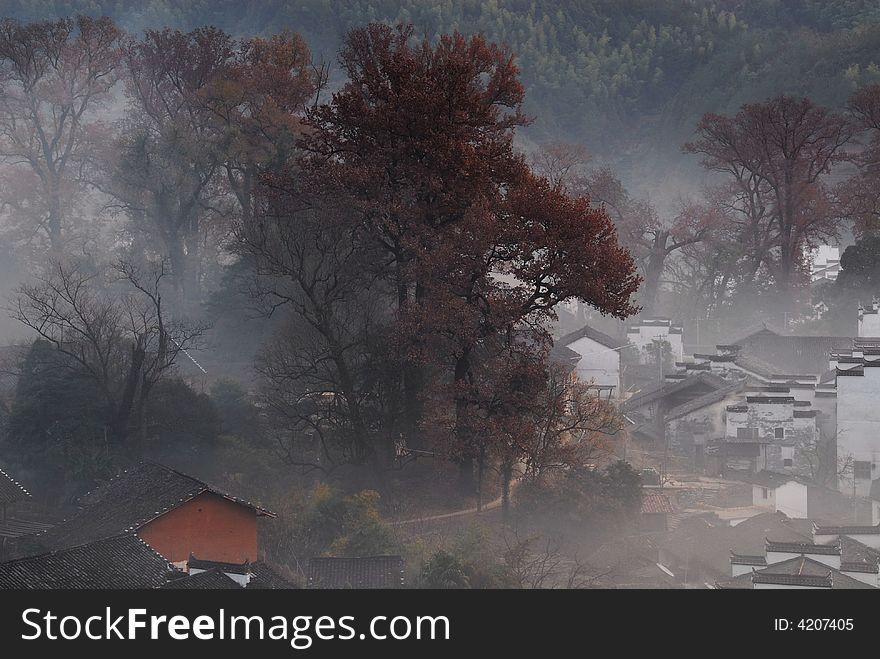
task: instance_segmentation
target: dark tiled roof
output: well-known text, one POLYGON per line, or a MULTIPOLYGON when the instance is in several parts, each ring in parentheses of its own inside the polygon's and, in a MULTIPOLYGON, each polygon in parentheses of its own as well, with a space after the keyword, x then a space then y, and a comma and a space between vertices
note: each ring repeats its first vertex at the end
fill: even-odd
POLYGON ((580 354, 564 345, 558 344, 554 344, 548 356, 550 362, 553 363, 573 367, 581 358, 580 354))
POLYGON ((686 389, 696 384, 706 384, 714 390, 723 388, 729 385, 728 381, 714 374, 702 372, 676 382, 659 382, 643 389, 624 402, 623 411, 630 411, 654 401, 686 389))
POLYGON ((398 588, 403 587, 405 563, 401 556, 376 556, 359 558, 313 558, 309 559, 308 580, 308 588, 331 589, 375 589, 398 588))
POLYGON ((204 589, 215 590, 228 589, 232 590, 241 589, 240 585, 218 568, 213 568, 206 571, 173 579, 160 587, 163 589, 192 589, 197 590, 204 589))
POLYGON ((786 542, 777 542, 766 540, 766 552, 803 554, 824 555, 841 555, 841 547, 837 544, 830 544, 826 545, 810 543, 786 542))
POLYGON ((70 547, 136 530, 148 522, 202 493, 208 492, 253 509, 257 515, 275 515, 254 504, 232 496, 194 478, 162 465, 146 462, 125 472, 82 498, 85 507, 74 516, 41 534, 38 539, 46 548, 55 549, 70 547))
POLYGON ((707 362, 699 363, 687 362, 678 363, 676 364, 683 367, 687 371, 711 371, 711 363, 707 362))
POLYGON ((752 573, 749 572, 730 579, 716 581, 715 584, 716 588, 721 589, 753 589, 752 577, 752 573))
POLYGON ((561 337, 557 343, 562 346, 567 346, 577 340, 586 337, 608 348, 617 348, 626 344, 626 339, 618 339, 586 325, 578 330, 561 337))
POLYGON ((733 362, 735 358, 735 354, 725 354, 721 355, 717 354, 712 354, 694 353, 693 356, 696 359, 702 359, 711 362, 723 363, 726 362, 733 362))
POLYGON ((280 575, 262 560, 251 564, 251 579, 248 584, 247 588, 252 589, 293 589, 299 587, 280 575))
POLYGON ((855 562, 856 563, 841 562, 841 572, 851 572, 871 574, 876 574, 880 573, 880 570, 877 565, 871 565, 855 562))
POLYGON ((764 567, 767 565, 765 556, 755 555, 743 555, 731 553, 730 562, 731 564, 740 565, 759 566, 764 567))
POLYGON ((780 335, 770 331, 761 331, 739 341, 742 346, 741 354, 745 357, 758 359, 769 364, 774 373, 794 373, 818 375, 828 371, 829 356, 834 350, 851 345, 852 339, 848 337, 826 336, 796 336, 780 335))
POLYGON ((763 573, 757 572, 752 575, 752 583, 779 585, 798 587, 829 588, 833 588, 832 574, 830 568, 826 575, 798 575, 763 573))
POLYGON ((767 380, 772 379, 774 369, 773 365, 767 363, 753 356, 739 353, 734 360, 734 364, 739 367, 759 377, 767 380))
POLYGON ((880 551, 847 536, 839 536, 839 542, 841 549, 841 563, 851 566, 860 565, 868 571, 877 573, 880 562, 880 551))
POLYGON ((880 525, 875 526, 816 526, 814 532, 818 535, 875 535, 880 534, 880 525))
POLYGON ((655 424, 645 422, 647 423, 639 423, 633 426, 629 431, 631 435, 641 435, 654 442, 663 442, 665 439, 665 433, 655 424))
POLYGON ((14 503, 31 497, 30 493, 21 485, 8 474, 4 470, 0 469, 0 505, 4 505, 14 503))
POLYGON ((205 560, 201 560, 190 554, 187 564, 188 569, 208 570, 215 569, 219 569, 226 573, 231 573, 243 575, 248 574, 251 564, 248 560, 242 563, 229 563, 217 561, 205 560))
POLYGON ((671 504, 668 496, 661 494, 643 494, 642 498, 641 509, 641 514, 651 514, 674 513, 675 511, 671 504))
POLYGON ((0 589, 141 589, 157 587, 165 583, 172 568, 169 562, 133 534, 126 534, 59 551, 13 560, 0 564, 0 589))
POLYGON ((728 396, 739 391, 744 387, 745 380, 733 383, 711 392, 705 394, 670 410, 665 416, 666 420, 676 419, 715 403, 721 401, 728 396))
POLYGON ((873 587, 846 575, 815 560, 805 556, 801 556, 770 565, 765 569, 754 571, 752 577, 753 583, 774 584, 781 585, 823 587, 837 589, 861 589, 873 587))
POLYGON ((662 552, 673 555, 680 564, 698 563, 712 571, 719 580, 729 574, 731 553, 739 555, 756 555, 763 552, 767 536, 783 540, 797 542, 810 540, 808 528, 801 528, 800 520, 791 520, 781 513, 768 512, 753 516, 734 526, 720 525, 713 526, 707 523, 687 525, 680 523, 678 528, 671 532, 662 545, 662 552))
POLYGON ((763 470, 752 475, 746 476, 745 479, 752 484, 769 488, 776 488, 788 482, 796 480, 795 476, 763 470))
POLYGON ((278 574, 262 561, 238 563, 228 563, 216 561, 202 560, 190 555, 187 564, 188 569, 195 569, 208 571, 218 570, 226 574, 249 575, 249 580, 246 587, 252 589, 291 589, 297 587, 278 574))
POLYGON ((9 517, 4 520, 0 521, 0 539, 5 538, 17 538, 43 532, 52 527, 52 525, 47 523, 24 520, 9 517))
POLYGON ((761 322, 753 325, 747 328, 742 329, 736 339, 729 342, 729 345, 735 345, 742 349, 745 342, 757 336, 768 334, 779 336, 785 334, 782 330, 769 323, 761 322))

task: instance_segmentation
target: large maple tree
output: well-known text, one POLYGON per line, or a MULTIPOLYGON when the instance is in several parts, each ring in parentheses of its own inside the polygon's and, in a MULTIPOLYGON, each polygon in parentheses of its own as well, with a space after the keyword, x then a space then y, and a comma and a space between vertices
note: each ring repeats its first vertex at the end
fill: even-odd
POLYGON ((623 318, 636 310, 629 300, 639 283, 630 254, 619 245, 613 222, 604 210, 593 206, 588 198, 573 198, 546 180, 531 173, 524 159, 513 147, 514 129, 528 122, 521 109, 524 94, 512 56, 480 36, 443 35, 434 43, 415 39, 411 28, 371 25, 350 32, 339 59, 350 80, 332 99, 309 115, 305 165, 314 191, 333 191, 350 202, 362 240, 381 249, 374 274, 394 291, 395 331, 401 346, 401 378, 406 395, 407 440, 416 436, 424 395, 421 366, 427 362, 448 368, 454 411, 449 440, 469 482, 475 461, 485 456, 485 438, 475 432, 482 412, 473 395, 474 371, 485 355, 489 341, 503 335, 546 347, 549 343, 547 324, 559 303, 577 298, 607 313, 623 318))

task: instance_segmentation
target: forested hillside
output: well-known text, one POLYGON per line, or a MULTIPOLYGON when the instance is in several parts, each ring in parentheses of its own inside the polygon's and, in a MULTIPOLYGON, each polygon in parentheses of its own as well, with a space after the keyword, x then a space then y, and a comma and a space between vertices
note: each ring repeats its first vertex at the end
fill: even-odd
POLYGON ((585 143, 595 154, 613 161, 633 183, 647 172, 632 168, 672 155, 704 111, 729 112, 747 101, 760 100, 779 93, 801 94, 827 106, 840 106, 857 86, 880 81, 880 5, 869 0, 794 0, 626 0, 488 1, 355 0, 341 3, 325 0, 268 0, 254 4, 227 0, 148 0, 134 3, 123 0, 60 1, 6 0, 0 3, 0 14, 24 19, 78 13, 107 14, 129 30, 168 25, 188 29, 211 22, 234 34, 264 33, 288 27, 303 34, 315 55, 333 61, 341 37, 351 28, 372 21, 412 23, 420 33, 435 34, 455 30, 484 32, 489 39, 507 44, 516 53, 526 91, 526 110, 539 118, 527 134, 538 142, 553 139, 585 143))

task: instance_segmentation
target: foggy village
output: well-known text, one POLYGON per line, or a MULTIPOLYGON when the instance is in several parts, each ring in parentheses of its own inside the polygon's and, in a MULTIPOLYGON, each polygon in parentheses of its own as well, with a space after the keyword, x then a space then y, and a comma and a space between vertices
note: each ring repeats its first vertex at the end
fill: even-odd
POLYGON ((856 589, 880 586, 880 8, 869 0, 445 1, 142 2, 0 1, 0 444, 0 588, 474 588, 856 589))

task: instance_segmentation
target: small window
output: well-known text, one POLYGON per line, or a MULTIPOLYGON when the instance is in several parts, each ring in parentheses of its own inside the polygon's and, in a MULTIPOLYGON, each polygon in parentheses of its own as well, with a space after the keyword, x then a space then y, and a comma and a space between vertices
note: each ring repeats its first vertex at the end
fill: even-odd
POLYGON ((763 499, 767 499, 768 497, 768 489, 766 488, 762 488, 762 497, 763 499))
POLYGON ((754 439, 757 435, 757 428, 751 428, 737 427, 737 439, 754 439))
POLYGON ((784 438, 784 428, 780 427, 776 427, 774 433, 775 431, 775 437, 776 439, 780 439, 784 438))
POLYGON ((853 476, 857 479, 871 479, 871 463, 866 461, 855 461, 853 465, 853 476))
POLYGON ((793 461, 791 458, 787 458, 783 460, 783 466, 786 467, 792 467, 793 465, 793 461))

